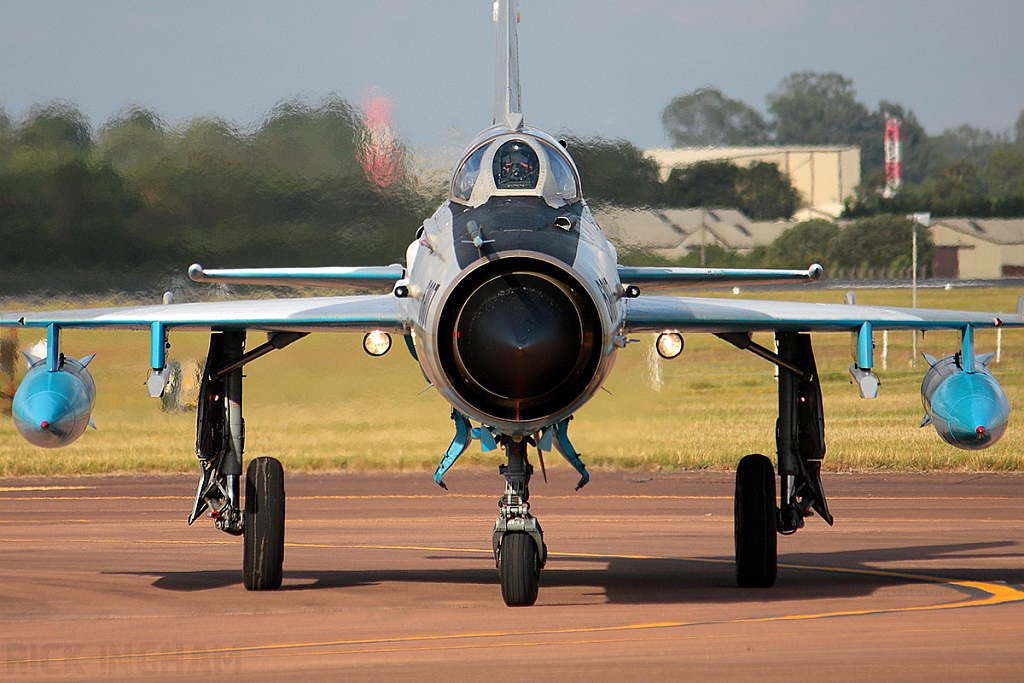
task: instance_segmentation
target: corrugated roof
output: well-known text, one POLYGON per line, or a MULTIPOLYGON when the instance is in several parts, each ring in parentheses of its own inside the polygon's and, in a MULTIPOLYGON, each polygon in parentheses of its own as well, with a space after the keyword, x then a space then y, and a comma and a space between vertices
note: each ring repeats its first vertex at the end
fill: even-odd
POLYGON ((796 223, 780 221, 753 221, 736 209, 694 209, 639 210, 609 209, 595 212, 595 218, 609 237, 623 244, 643 246, 659 250, 668 257, 684 256, 688 249, 701 244, 715 244, 731 250, 749 250, 756 246, 771 243, 779 234, 796 223))
POLYGON ((976 218, 933 218, 930 223, 934 227, 944 227, 971 238, 996 244, 1009 245, 1024 244, 1024 219, 976 218))

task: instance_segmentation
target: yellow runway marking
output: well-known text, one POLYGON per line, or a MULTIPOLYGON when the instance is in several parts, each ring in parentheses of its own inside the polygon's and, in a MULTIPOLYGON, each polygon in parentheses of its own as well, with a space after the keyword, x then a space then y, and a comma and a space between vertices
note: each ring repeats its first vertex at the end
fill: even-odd
POLYGON ((193 496, 155 495, 148 496, 38 496, 0 497, 0 501, 8 502, 23 501, 59 501, 79 500, 84 501, 109 500, 193 500, 193 496))
MULTIPOLYGON (((465 494, 440 492, 436 494, 431 494, 341 495, 288 496, 288 501, 343 500, 400 500, 495 499, 494 494, 465 494)), ((547 495, 534 493, 535 500, 652 500, 733 501, 733 495, 714 496, 710 495, 693 496, 671 495, 617 495, 609 494, 547 495)), ((192 500, 194 496, 166 495, 112 495, 84 496, 0 496, 0 501, 115 500, 192 500)), ((1013 496, 919 496, 887 497, 870 496, 829 496, 830 501, 993 501, 1020 500, 1013 496)), ((86 489, 95 487, 12 487, 0 488, 0 492, 7 492, 86 489)))
MULTIPOLYGON (((780 568, 909 580, 948 586, 985 594, 986 596, 933 605, 820 612, 724 620, 639 622, 615 625, 550 629, 506 630, 440 634, 421 634, 391 637, 274 643, 255 645, 188 649, 158 652, 140 652, 62 657, 0 660, 0 664, 19 665, 101 661, 147 661, 228 655, 278 656, 294 653, 304 656, 360 654, 390 652, 413 652, 426 650, 490 648, 510 646, 603 643, 637 640, 629 637, 550 640, 552 636, 646 632, 698 626, 797 621, 831 618, 956 609, 1024 601, 1024 592, 1007 585, 873 569, 855 569, 806 565, 780 564, 780 568), (470 641, 501 639, 499 643, 470 641), (524 643, 523 638, 546 638, 524 643), (330 648, 334 649, 308 652, 314 648, 330 648)), ((287 543, 290 547, 308 547, 445 552, 455 552, 491 555, 490 549, 435 546, 287 543)), ((687 558, 633 554, 553 553, 549 556, 562 558, 631 559, 654 559, 726 564, 731 564, 732 560, 705 558, 687 558)), ((645 633, 643 639, 685 639, 705 637, 681 635, 651 637, 645 633)), ((95 539, 87 542, 107 542, 95 539)))
POLYGON ((24 486, 20 487, 0 487, 0 492, 42 491, 58 491, 94 489, 98 487, 95 486, 24 486))

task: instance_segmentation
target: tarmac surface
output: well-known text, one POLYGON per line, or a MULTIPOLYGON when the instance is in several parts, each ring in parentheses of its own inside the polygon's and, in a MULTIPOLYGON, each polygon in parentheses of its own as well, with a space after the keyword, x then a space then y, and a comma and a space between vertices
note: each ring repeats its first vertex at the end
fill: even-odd
POLYGON ((509 609, 502 604, 489 538, 502 482, 496 472, 467 468, 449 473, 447 494, 434 485, 429 474, 287 474, 288 511, 284 584, 278 592, 249 593, 241 585, 242 542, 215 530, 209 519, 186 526, 196 479, 183 476, 135 476, 0 480, 0 681, 155 680, 519 681, 813 680, 1024 681, 1024 474, 831 474, 824 479, 836 527, 811 518, 803 531, 779 540, 779 579, 772 589, 740 589, 733 582, 732 474, 595 471, 590 486, 576 493, 571 471, 553 470, 549 484, 534 476, 532 510, 542 522, 550 554, 536 607, 509 609))

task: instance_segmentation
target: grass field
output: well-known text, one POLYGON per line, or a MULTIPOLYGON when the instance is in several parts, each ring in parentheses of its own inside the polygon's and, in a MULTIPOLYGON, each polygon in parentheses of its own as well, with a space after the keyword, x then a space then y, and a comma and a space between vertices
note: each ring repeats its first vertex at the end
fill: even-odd
MULTIPOLYGON (((326 333, 311 336, 246 367, 245 402, 247 456, 275 455, 290 469, 433 469, 453 434, 448 405, 426 383, 401 342, 385 358, 371 359, 361 349, 359 335, 326 333)), ((670 362, 652 354, 653 336, 647 335, 621 352, 606 388, 577 413, 569 432, 589 466, 652 468, 732 468, 743 453, 760 452, 774 456, 774 425, 778 401, 772 365, 709 335, 688 335, 684 354, 670 362)), ((1024 425, 1020 412, 1011 412, 1009 431, 996 446, 981 452, 963 452, 942 443, 932 428, 918 429, 922 411, 918 388, 927 364, 910 367, 911 332, 889 333, 888 370, 882 370, 882 333, 876 332, 876 365, 882 384, 878 400, 861 400, 849 380, 850 335, 824 333, 813 337, 825 402, 827 455, 824 466, 831 470, 883 468, 905 469, 1024 470, 1024 425)), ((96 352, 91 369, 99 389, 94 418, 100 429, 90 430, 70 447, 54 451, 34 448, 21 439, 9 418, 0 417, 0 476, 138 471, 194 471, 194 413, 164 414, 144 390, 148 369, 148 337, 146 333, 69 331, 63 334, 65 353, 77 357, 96 352)), ((921 289, 919 306, 1015 312, 1017 289, 921 289)), ((1014 407, 1024 402, 1024 331, 1005 331, 1000 364, 991 365, 1014 407)), ((172 333, 170 356, 204 361, 209 337, 198 333, 172 333)), ((790 290, 777 292, 743 292, 744 297, 839 302, 841 290, 790 290)), ((929 333, 918 342, 920 349, 938 357, 959 349, 959 333, 929 333)), ((858 304, 910 305, 908 290, 859 290, 858 304)), ((475 444, 458 464, 498 464, 498 455, 483 455, 475 444)), ((995 331, 977 333, 978 353, 995 350, 995 331)), ((20 331, 23 346, 43 336, 40 332, 20 331)), ((548 467, 568 467, 555 456, 548 456, 548 467)), ((756 341, 771 347, 771 335, 758 335, 756 341)), ((249 345, 263 341, 253 334, 249 345)))

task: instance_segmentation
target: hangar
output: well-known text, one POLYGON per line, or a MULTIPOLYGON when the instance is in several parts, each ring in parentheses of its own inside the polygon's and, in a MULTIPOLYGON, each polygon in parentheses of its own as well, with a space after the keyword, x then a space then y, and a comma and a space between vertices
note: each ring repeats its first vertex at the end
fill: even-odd
POLYGON ((814 218, 837 218, 844 209, 844 199, 854 195, 854 189, 860 182, 860 148, 856 146, 808 146, 718 147, 658 149, 646 150, 645 155, 658 163, 661 181, 666 180, 673 169, 684 167, 703 161, 728 161, 745 168, 756 162, 775 163, 783 174, 788 176, 793 187, 801 194, 801 208, 795 216, 799 221, 814 218))

